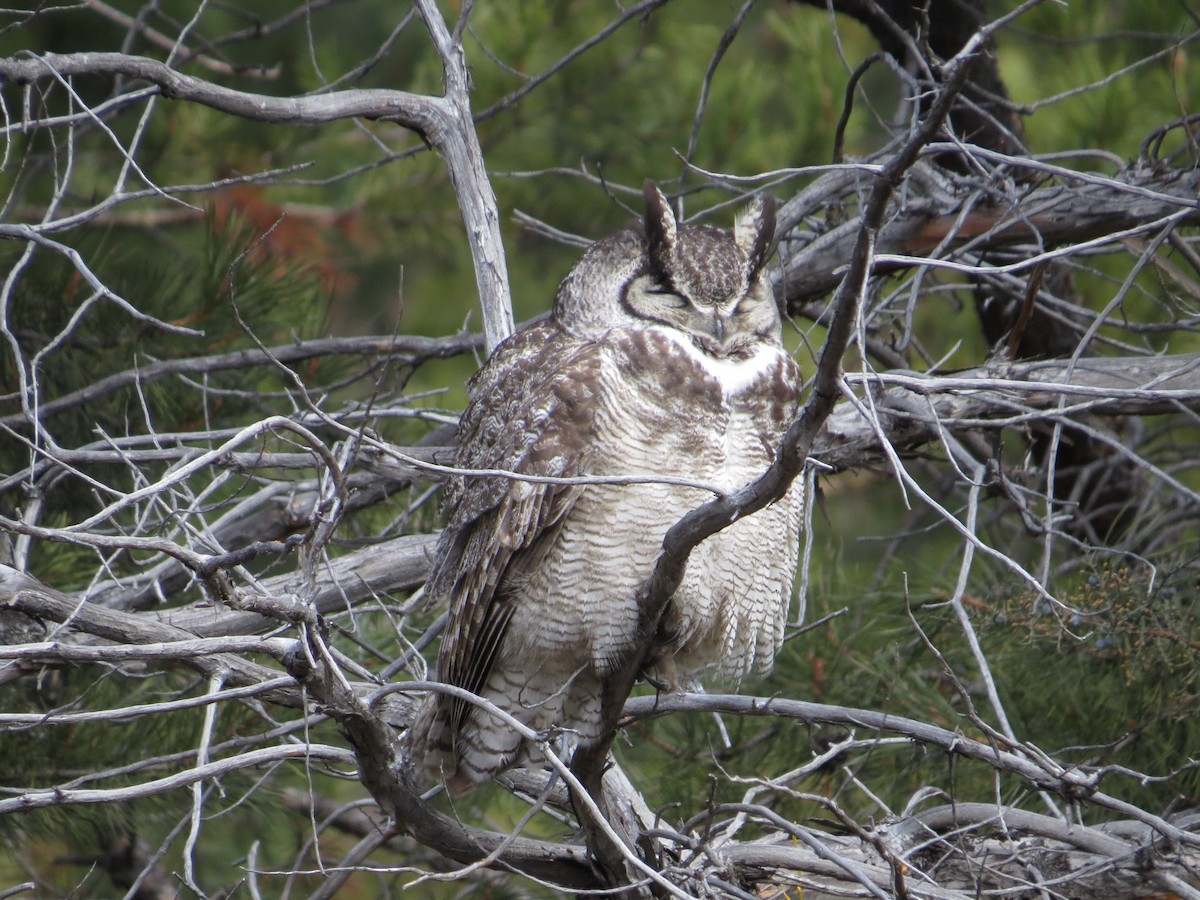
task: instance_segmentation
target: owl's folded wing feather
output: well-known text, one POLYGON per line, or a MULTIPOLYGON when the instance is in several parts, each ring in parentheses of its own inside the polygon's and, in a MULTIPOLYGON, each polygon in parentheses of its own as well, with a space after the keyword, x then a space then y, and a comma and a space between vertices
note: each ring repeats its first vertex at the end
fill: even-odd
MULTIPOLYGON (((578 486, 516 480, 502 476, 464 476, 455 479, 448 493, 453 512, 440 541, 428 590, 432 598, 450 597, 450 615, 439 659, 439 680, 480 694, 502 642, 522 584, 544 557, 581 490, 578 486)), ((600 356, 598 344, 573 338, 551 323, 544 323, 517 334, 501 345, 471 383, 472 400, 460 423, 458 468, 500 470, 525 475, 562 477, 584 474, 593 423, 600 356)), ((430 750, 442 755, 443 770, 469 708, 465 701, 442 697, 432 726, 443 733, 426 735, 430 750)))

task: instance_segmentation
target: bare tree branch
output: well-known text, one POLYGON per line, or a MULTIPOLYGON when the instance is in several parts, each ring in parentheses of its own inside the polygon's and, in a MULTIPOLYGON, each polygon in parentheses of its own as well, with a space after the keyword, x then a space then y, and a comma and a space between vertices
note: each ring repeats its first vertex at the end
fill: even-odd
MULTIPOLYGON (((987 204, 965 207, 960 195, 950 191, 908 198, 900 212, 879 233, 875 252, 884 257, 911 257, 882 260, 874 272, 880 275, 909 268, 934 250, 972 260, 996 251, 1030 245, 1035 248, 1056 247, 1061 256, 1074 252, 1069 245, 1099 240, 1100 245, 1115 243, 1129 234, 1152 229, 1164 218, 1182 212, 1179 224, 1200 224, 1200 205, 1195 199, 1200 187, 1200 174, 1194 171, 1158 171, 1135 168, 1113 179, 1073 175, 1055 167, 1055 174, 1078 179, 1082 184, 1054 185, 1004 197, 989 186, 987 204)), ((788 253, 776 287, 794 312, 833 289, 842 278, 841 269, 862 223, 856 216, 815 239, 801 250, 788 253)), ((968 147, 961 151, 968 156, 1034 172, 1044 169, 1035 162, 968 147)), ((1025 257, 1021 265, 1033 265, 1025 257)))
MULTIPOLYGON (((38 418, 43 420, 60 412, 92 402, 124 388, 151 383, 160 379, 181 375, 197 375, 223 371, 242 371, 253 366, 271 365, 277 362, 288 364, 329 356, 346 355, 382 358, 400 365, 417 365, 431 359, 445 358, 482 349, 483 344, 478 335, 464 334, 440 339, 420 337, 386 336, 335 338, 301 341, 264 350, 248 349, 223 354, 148 362, 134 369, 114 374, 66 396, 44 400, 37 406, 38 418)), ((28 423, 23 414, 12 414, 0 418, 0 428, 17 428, 28 423)), ((0 402, 11 399, 0 395, 0 402)))
POLYGON ((448 170, 455 185, 474 261, 489 349, 513 331, 513 323, 505 257, 499 231, 499 216, 470 113, 467 69, 460 50, 453 49, 436 5, 424 1, 418 6, 445 65, 447 94, 441 98, 401 91, 378 89, 352 89, 294 97, 275 97, 230 89, 179 72, 156 60, 119 53, 42 54, 30 59, 0 59, 0 78, 25 85, 47 78, 87 75, 126 76, 152 82, 165 98, 197 103, 232 115, 278 125, 312 126, 351 118, 392 121, 417 133, 446 158, 448 170))

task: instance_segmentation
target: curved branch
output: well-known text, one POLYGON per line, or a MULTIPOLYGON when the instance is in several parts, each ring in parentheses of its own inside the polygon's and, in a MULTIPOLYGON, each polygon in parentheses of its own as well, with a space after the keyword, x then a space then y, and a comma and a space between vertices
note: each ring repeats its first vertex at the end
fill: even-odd
POLYGON ((624 704, 623 715, 636 720, 649 719, 675 713, 700 711, 753 716, 778 716, 805 722, 867 728, 902 735, 918 742, 936 746, 950 753, 982 762, 1023 777, 1039 788, 1062 794, 1090 793, 1094 786, 1090 777, 1072 769, 1061 768, 1053 772, 1032 762, 1026 757, 968 737, 961 733, 909 718, 879 711, 829 705, 799 700, 738 695, 681 693, 631 698, 624 704))
POLYGON ((393 121, 426 137, 447 117, 446 103, 443 99, 402 91, 383 89, 351 89, 330 94, 293 97, 277 97, 231 89, 177 71, 158 60, 116 52, 82 52, 68 54, 46 53, 26 58, 0 58, 0 78, 19 84, 29 84, 55 76, 118 75, 147 81, 158 86, 164 98, 198 103, 224 113, 267 123, 311 126, 352 118, 393 121))
POLYGON ((1098 773, 1089 774, 1074 767, 1064 766, 1047 759, 1040 766, 1027 757, 937 726, 884 712, 827 705, 783 698, 768 698, 737 695, 695 694, 666 694, 628 699, 622 713, 635 719, 646 719, 683 711, 700 711, 753 716, 780 716, 805 722, 861 727, 907 736, 917 741, 939 747, 949 753, 982 762, 997 769, 1019 775, 1035 787, 1075 800, 1086 799, 1095 805, 1120 812, 1152 828, 1166 838, 1193 846, 1200 846, 1200 836, 1186 831, 1098 790, 1098 773))
POLYGON ((80 805, 121 802, 152 796, 245 769, 283 760, 297 760, 305 763, 318 760, 329 760, 344 764, 353 761, 353 754, 343 748, 311 743, 287 745, 243 752, 230 758, 200 766, 153 781, 121 788, 101 789, 85 789, 56 787, 43 790, 27 790, 12 799, 0 800, 0 815, 54 806, 80 805))
MULTIPOLYGON (((1200 206, 1195 198, 1200 190, 1200 171, 1143 172, 1135 169, 1116 178, 1079 175, 1080 183, 1056 184, 1011 198, 999 198, 992 206, 976 206, 964 220, 962 195, 926 198, 910 202, 879 232, 876 249, 880 255, 913 257, 908 261, 881 263, 874 272, 878 275, 904 270, 935 249, 946 251, 970 249, 974 255, 1030 244, 1037 247, 1073 245, 1145 226, 1183 211, 1179 224, 1200 224, 1200 206)), ((858 216, 816 238, 802 249, 790 251, 777 278, 777 291, 793 313, 832 290, 840 280, 863 220, 858 216)), ((963 152, 1041 173, 1047 168, 1039 163, 968 147, 963 152)), ((1068 171, 1053 167, 1054 174, 1071 177, 1068 171)))
POLYGON ((940 425, 957 430, 1045 418, 1052 419, 1085 411, 1114 415, 1154 415, 1189 410, 1200 411, 1200 353, 1155 357, 1095 357, 1080 361, 1072 368, 1069 361, 1048 360, 994 364, 945 376, 898 372, 868 376, 846 376, 851 383, 859 382, 872 391, 874 407, 879 410, 882 433, 851 402, 840 403, 828 419, 811 453, 834 470, 860 468, 884 459, 883 437, 895 452, 904 453, 943 438, 940 425), (1077 404, 1065 410, 1057 408, 1061 399, 1076 398, 1077 404))
MULTIPOLYGON (((505 254, 500 232, 497 202, 489 180, 470 105, 471 79, 459 33, 451 36, 434 0, 415 0, 415 4, 443 61, 446 89, 443 105, 444 117, 437 132, 425 134, 447 161, 447 168, 457 196, 473 252, 476 276, 489 352, 515 330, 505 254)), ((468 5, 463 12, 464 17, 470 13, 468 5)))
POLYGON ((391 121, 417 133, 443 156, 457 196, 472 253, 489 349, 514 331, 506 261, 500 233, 497 203, 488 178, 469 103, 469 76, 460 45, 452 41, 432 0, 422 0, 417 5, 446 66, 447 92, 443 98, 389 89, 352 89, 293 97, 277 97, 230 89, 179 72, 158 60, 120 53, 85 52, 69 54, 46 53, 25 59, 0 58, 0 79, 26 85, 50 77, 89 75, 120 75, 148 81, 158 86, 162 97, 198 103, 228 114, 272 124, 311 126, 352 118, 391 121))
MULTIPOLYGON (((37 619, 71 625, 74 630, 123 644, 139 644, 195 640, 196 635, 190 631, 159 622, 147 616, 127 613, 95 606, 82 599, 73 597, 44 584, 31 576, 0 563, 0 609, 14 609, 37 619)), ((280 670, 246 660, 235 654, 209 654, 184 658, 183 663, 207 676, 222 672, 229 687, 256 685, 275 679, 281 674, 280 670)), ((278 688, 263 695, 263 699, 291 707, 303 707, 305 703, 297 688, 278 688)))
MULTIPOLYGON (((260 365, 288 364, 319 357, 341 355, 372 356, 390 359, 401 365, 416 365, 431 359, 443 359, 482 349, 483 342, 479 335, 463 333, 445 338, 430 338, 418 336, 374 336, 320 339, 300 341, 265 349, 252 348, 220 354, 150 362, 143 366, 114 374, 61 397, 41 403, 37 409, 40 421, 71 408, 88 404, 123 388, 146 384, 176 375, 195 375, 242 369, 260 365)), ((0 427, 17 428, 31 423, 22 412, 0 417, 0 427)))

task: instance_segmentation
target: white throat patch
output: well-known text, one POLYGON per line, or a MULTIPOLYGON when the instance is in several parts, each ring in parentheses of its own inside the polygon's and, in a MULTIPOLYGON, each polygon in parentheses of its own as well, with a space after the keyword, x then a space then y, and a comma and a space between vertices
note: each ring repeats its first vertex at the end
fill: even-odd
POLYGON ((754 354, 746 359, 728 359, 718 358, 702 351, 682 333, 674 329, 655 327, 656 331, 667 337, 683 350, 720 384, 726 397, 738 396, 753 384, 760 376, 778 362, 783 352, 780 348, 765 344, 760 344, 754 354))

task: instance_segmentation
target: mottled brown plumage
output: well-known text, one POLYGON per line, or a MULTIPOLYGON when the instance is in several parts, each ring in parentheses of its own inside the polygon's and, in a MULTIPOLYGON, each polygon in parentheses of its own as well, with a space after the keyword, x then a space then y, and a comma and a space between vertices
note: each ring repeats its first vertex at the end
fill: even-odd
MULTIPOLYGON (((660 475, 735 489, 757 477, 771 463, 780 436, 797 410, 800 373, 781 345, 779 315, 763 268, 775 225, 771 207, 757 200, 730 231, 677 223, 662 193, 648 185, 645 222, 593 245, 561 284, 551 318, 502 342, 470 385, 471 401, 460 422, 457 466, 540 476, 660 475)), ((558 731, 569 745, 597 738, 600 683, 631 647, 637 619, 636 594, 652 568, 667 528, 712 495, 701 489, 669 484, 589 485, 526 482, 489 474, 456 479, 449 488, 450 521, 442 536, 428 592, 450 603, 450 617, 438 662, 438 679, 483 696, 537 731, 558 731)), ((781 502, 734 524, 697 547, 664 619, 663 669, 733 681, 768 671, 782 640, 797 555, 801 495, 796 487, 781 502)), ((528 749, 515 731, 466 701, 432 693, 408 738, 411 756, 458 793, 525 758, 528 749)))

